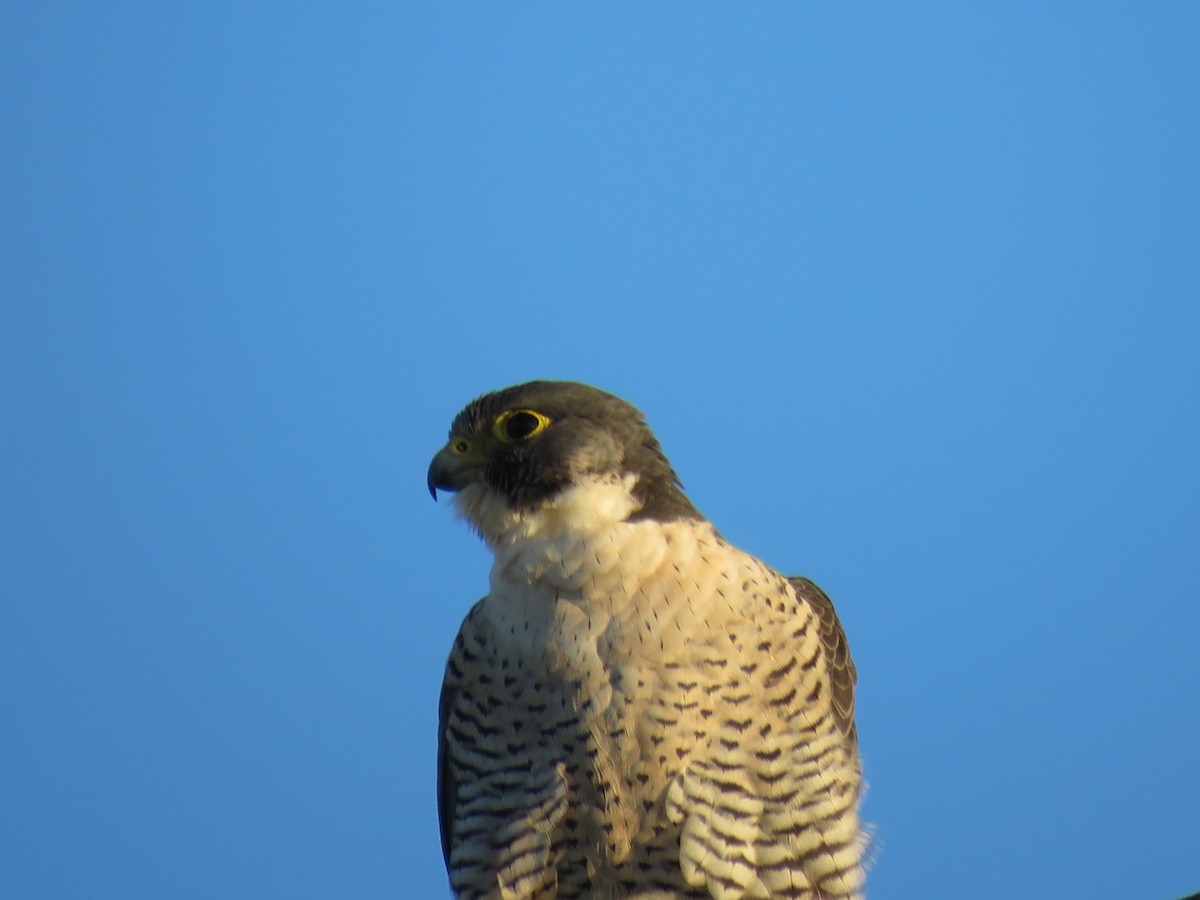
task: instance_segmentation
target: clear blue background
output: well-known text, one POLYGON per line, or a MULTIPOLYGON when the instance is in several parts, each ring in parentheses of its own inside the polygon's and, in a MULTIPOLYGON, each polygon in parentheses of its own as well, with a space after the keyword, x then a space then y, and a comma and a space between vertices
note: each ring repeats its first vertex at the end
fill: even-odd
POLYGON ((9 2, 0 21, 0 897, 446 897, 434 805, 436 703, 445 655, 462 615, 486 587, 487 552, 424 488, 425 468, 455 412, 476 394, 532 377, 584 379, 645 409, 697 505, 735 542, 785 571, 814 577, 836 599, 858 662, 874 898, 1140 898, 1166 900, 1200 888, 1200 361, 1200 4, 1114 3, 189 4, 9 2))

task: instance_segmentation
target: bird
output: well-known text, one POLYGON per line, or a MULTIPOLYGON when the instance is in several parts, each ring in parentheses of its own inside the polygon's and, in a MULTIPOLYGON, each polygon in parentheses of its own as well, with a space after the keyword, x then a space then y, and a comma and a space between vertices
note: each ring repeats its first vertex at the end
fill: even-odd
MULTIPOLYGON (((426 473, 429 492, 453 492, 456 510, 493 553, 487 594, 469 610, 452 645, 441 690, 438 743, 438 808, 444 857, 453 894, 467 900, 578 898, 799 898, 849 900, 863 896, 866 835, 859 818, 862 776, 854 711, 857 674, 842 626, 827 595, 807 578, 786 577, 724 539, 692 503, 640 410, 621 398, 577 381, 531 381, 479 396, 458 413, 426 473)), ((755 450, 745 464, 751 474, 765 462, 755 450)))

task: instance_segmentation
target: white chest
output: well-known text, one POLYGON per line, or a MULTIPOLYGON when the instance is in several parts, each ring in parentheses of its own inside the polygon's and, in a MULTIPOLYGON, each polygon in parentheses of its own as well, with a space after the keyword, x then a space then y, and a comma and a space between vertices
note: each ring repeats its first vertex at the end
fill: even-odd
POLYGON ((482 611, 499 639, 509 645, 509 651, 532 661, 579 672, 659 665, 691 656, 689 643, 710 645, 740 626, 747 615, 743 585, 769 577, 763 564, 723 542, 708 523, 693 520, 674 522, 618 522, 591 529, 548 529, 497 549, 491 576, 491 591, 482 611))

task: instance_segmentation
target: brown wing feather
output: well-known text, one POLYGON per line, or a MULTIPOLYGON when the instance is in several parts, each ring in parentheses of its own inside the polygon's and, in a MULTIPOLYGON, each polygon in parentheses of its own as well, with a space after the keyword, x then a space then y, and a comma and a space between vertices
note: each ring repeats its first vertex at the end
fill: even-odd
POLYGON ((437 767, 437 800, 442 849, 445 862, 448 872, 450 867, 451 837, 457 788, 450 773, 447 758, 447 727, 449 712, 454 700, 454 692, 444 683, 440 694, 437 767))
POLYGON ((446 762, 446 720, 450 706, 454 699, 449 691, 442 685, 442 698, 438 705, 438 823, 442 831, 442 855, 446 864, 446 871, 450 871, 450 832, 451 824, 454 820, 454 811, 456 787, 450 775, 450 768, 446 762))
POLYGON ((809 604, 819 617, 822 642, 830 675, 833 703, 839 727, 853 743, 857 741, 854 717, 855 691, 857 675, 844 631, 831 600, 819 587, 806 578, 794 577, 788 580, 799 597, 809 604))
POLYGON ((452 685, 458 679, 451 677, 457 651, 461 648, 463 641, 463 631, 485 601, 481 600, 474 604, 461 626, 447 664, 447 669, 440 694, 437 767, 437 801, 442 848, 446 866, 449 872, 457 798, 458 786, 453 776, 448 757, 448 735, 451 711, 458 697, 458 692, 452 685))

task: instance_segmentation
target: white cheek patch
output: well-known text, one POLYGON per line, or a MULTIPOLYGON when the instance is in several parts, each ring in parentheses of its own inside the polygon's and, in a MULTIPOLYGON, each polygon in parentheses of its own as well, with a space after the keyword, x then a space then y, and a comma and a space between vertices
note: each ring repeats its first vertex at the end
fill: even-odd
POLYGON ((568 489, 540 510, 529 517, 534 533, 560 531, 573 533, 590 532, 625 520, 638 506, 631 493, 637 478, 631 475, 622 479, 610 476, 605 478, 592 478, 568 489))

